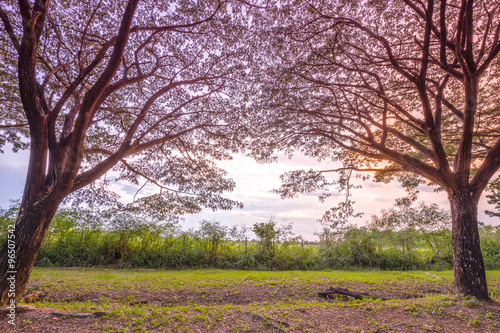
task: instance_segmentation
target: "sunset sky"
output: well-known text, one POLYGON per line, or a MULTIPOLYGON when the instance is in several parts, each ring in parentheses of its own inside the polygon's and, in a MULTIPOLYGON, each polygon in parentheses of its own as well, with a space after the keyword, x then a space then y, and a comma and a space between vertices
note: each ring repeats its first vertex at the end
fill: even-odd
MULTIPOLYGON (((236 208, 231 211, 215 211, 207 210, 199 214, 184 216, 183 229, 197 228, 200 220, 205 219, 219 221, 226 225, 244 224, 250 226, 257 222, 263 222, 268 220, 272 217, 279 223, 293 223, 293 229, 294 233, 303 235, 305 239, 311 240, 316 239, 314 232, 321 230, 321 225, 317 221, 327 209, 337 204, 344 197, 336 193, 321 204, 316 195, 302 195, 297 199, 281 199, 278 194, 272 193, 271 190, 280 186, 279 175, 284 172, 299 169, 329 169, 335 166, 331 163, 321 162, 299 155, 291 159, 279 155, 278 163, 268 164, 259 164, 251 158, 241 155, 236 155, 233 160, 220 162, 220 164, 236 182, 236 188, 234 192, 225 194, 226 196, 244 203, 245 207, 241 209, 236 208)), ((404 191, 396 181, 389 184, 375 183, 371 180, 366 181, 356 180, 364 187, 353 190, 352 199, 356 202, 355 207, 356 211, 365 213, 363 217, 352 219, 352 223, 362 225, 371 218, 372 214, 379 214, 381 209, 386 209, 392 207, 395 199, 405 195, 404 191)), ((28 158, 28 152, 13 153, 8 146, 0 160, 0 207, 7 208, 10 204, 9 199, 21 199, 28 158)), ((431 187, 421 186, 419 201, 438 204, 441 208, 448 209, 448 201, 445 192, 435 193, 431 187)), ((112 182, 112 189, 118 193, 123 201, 130 202, 138 187, 122 182, 112 182)), ((500 224, 500 219, 487 217, 484 213, 485 209, 493 209, 493 205, 488 205, 483 194, 479 207, 479 220, 489 224, 500 224)), ((142 194, 147 194, 153 188, 143 190, 142 194)), ((332 173, 329 177, 336 177, 332 173)))

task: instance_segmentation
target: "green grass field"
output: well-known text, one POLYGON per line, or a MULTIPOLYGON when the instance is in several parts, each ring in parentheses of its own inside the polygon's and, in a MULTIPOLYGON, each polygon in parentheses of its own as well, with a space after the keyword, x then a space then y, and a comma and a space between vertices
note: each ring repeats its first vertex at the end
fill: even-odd
MULTIPOLYGON (((16 331, 27 332, 400 332, 500 332, 500 271, 487 271, 490 293, 495 302, 481 303, 473 299, 465 299, 450 293, 452 271, 425 272, 421 271, 279 271, 197 270, 164 271, 158 270, 57 269, 35 268, 27 292, 40 292, 39 299, 32 303, 36 308, 18 315, 16 331), (316 294, 333 286, 371 295, 360 300, 337 297, 325 299, 316 294)), ((6 332, 9 326, 2 326, 6 332)))

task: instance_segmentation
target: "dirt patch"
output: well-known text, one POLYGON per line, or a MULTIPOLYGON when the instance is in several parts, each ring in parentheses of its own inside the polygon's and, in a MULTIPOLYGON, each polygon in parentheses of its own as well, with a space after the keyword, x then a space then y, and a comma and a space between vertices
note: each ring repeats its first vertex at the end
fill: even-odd
POLYGON ((225 304, 238 305, 266 303, 273 304, 285 301, 301 300, 306 301, 318 300, 318 292, 332 286, 343 288, 370 295, 374 298, 389 299, 407 299, 420 298, 430 294, 439 294, 448 292, 448 287, 440 284, 415 284, 374 285, 351 282, 341 282, 336 284, 324 283, 294 283, 274 284, 257 283, 244 281, 240 284, 220 288, 212 286, 194 289, 188 288, 173 291, 167 288, 156 290, 141 288, 127 290, 119 289, 99 292, 73 291, 48 291, 39 296, 39 300, 50 302, 82 302, 89 301, 100 303, 106 300, 112 300, 119 303, 128 303, 132 305, 143 304, 166 306, 186 306, 194 304, 204 305, 225 304))
POLYGON ((484 304, 476 308, 468 308, 462 305, 454 305, 434 313, 424 307, 405 300, 397 306, 393 304, 367 303, 357 306, 351 305, 344 301, 337 301, 318 305, 297 305, 281 306, 274 308, 248 305, 235 308, 226 307, 212 312, 201 313, 195 308, 179 312, 175 311, 168 312, 169 318, 164 324, 156 322, 152 311, 145 312, 143 317, 121 318, 114 314, 98 318, 94 317, 84 317, 56 316, 50 308, 40 308, 35 311, 22 313, 17 320, 17 326, 14 331, 4 324, 0 327, 6 332, 131 332, 137 331, 156 332, 306 332, 479 332, 499 332, 497 324, 500 319, 499 312, 500 307, 498 303, 484 304), (133 324, 142 318, 143 325, 133 324), (416 311, 410 311, 411 306, 415 307, 416 311))

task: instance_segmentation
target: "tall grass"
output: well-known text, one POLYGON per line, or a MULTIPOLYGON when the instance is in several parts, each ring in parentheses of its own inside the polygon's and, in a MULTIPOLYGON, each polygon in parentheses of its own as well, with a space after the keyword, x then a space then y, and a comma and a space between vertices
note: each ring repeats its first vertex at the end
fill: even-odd
MULTIPOLYGON (((157 268, 172 269, 195 268, 219 268, 265 270, 371 269, 390 270, 430 269, 435 270, 452 268, 451 231, 444 229, 423 233, 417 230, 382 231, 372 228, 350 226, 339 230, 335 237, 315 243, 303 242, 300 237, 290 237, 289 227, 280 229, 274 224, 268 235, 262 235, 257 239, 248 240, 248 230, 226 227, 216 222, 202 221, 198 230, 182 231, 176 222, 148 223, 139 221, 111 227, 100 223, 86 224, 68 214, 60 213, 55 218, 37 259, 36 265, 42 267, 103 266, 117 268, 157 268)), ((500 227, 485 226, 480 228, 483 254, 487 269, 500 269, 500 227)), ((0 233, 12 220, 12 213, 8 216, 4 213, 0 219, 0 233)), ((255 230, 263 229, 262 223, 254 225, 255 230)))

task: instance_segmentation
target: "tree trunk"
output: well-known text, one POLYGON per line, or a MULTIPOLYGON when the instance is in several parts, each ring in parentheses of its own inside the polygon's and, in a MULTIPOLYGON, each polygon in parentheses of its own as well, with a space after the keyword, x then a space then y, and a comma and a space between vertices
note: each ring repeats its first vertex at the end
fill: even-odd
POLYGON ((454 284, 453 288, 456 293, 462 294, 468 296, 473 296, 481 300, 489 300, 484 264, 480 244, 477 215, 478 196, 471 192, 467 191, 463 191, 450 197, 451 210, 452 216, 452 235, 453 255, 454 277, 454 284))
POLYGON ((431 249, 431 250, 434 254, 435 250, 434 247, 430 241, 430 240, 426 232, 423 229, 419 230, 421 231, 427 243, 431 249))
POLYGON ((51 222, 61 202, 53 199, 47 200, 34 204, 19 215, 15 226, 14 237, 4 243, 0 251, 0 306, 4 306, 11 303, 15 298, 16 304, 21 298, 29 279, 30 274, 36 260, 36 258, 51 222), (9 250, 12 254, 12 246, 9 248, 9 243, 14 244, 15 262, 9 262, 9 250))

